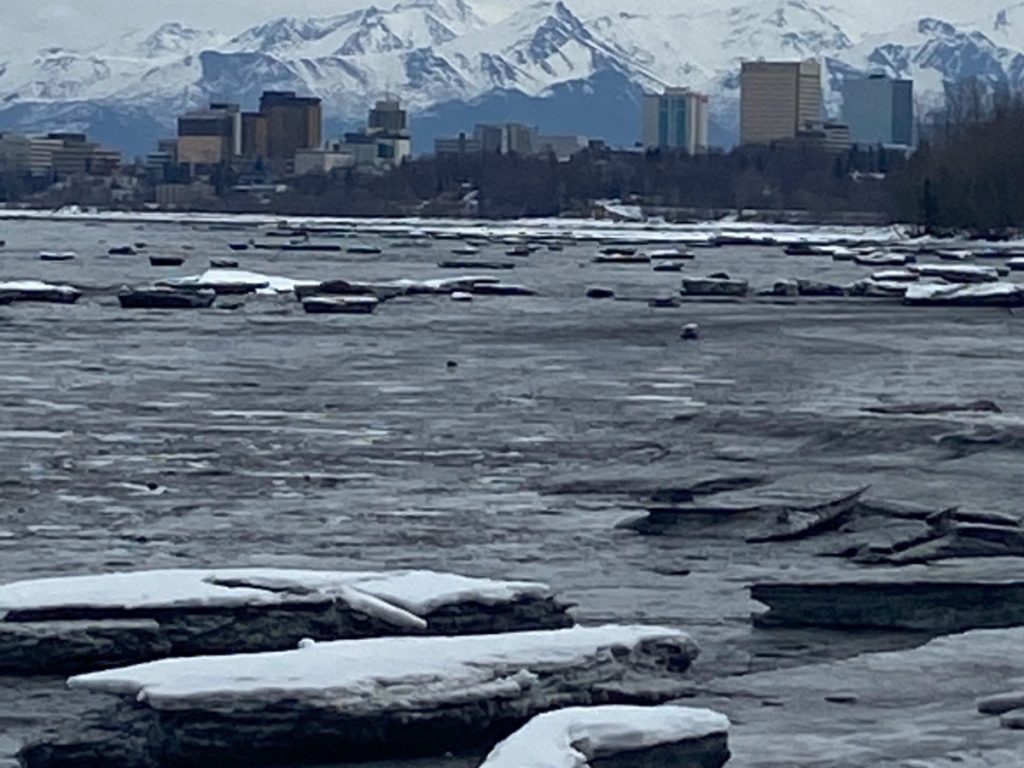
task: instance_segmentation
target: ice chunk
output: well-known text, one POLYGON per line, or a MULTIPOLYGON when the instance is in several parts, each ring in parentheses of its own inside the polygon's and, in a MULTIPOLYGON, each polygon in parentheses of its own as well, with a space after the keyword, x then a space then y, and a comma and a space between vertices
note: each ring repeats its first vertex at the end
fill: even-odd
POLYGON ((686 633, 670 628, 612 625, 603 627, 456 637, 402 637, 324 642, 294 651, 165 660, 70 678, 70 687, 134 697, 159 711, 203 707, 224 711, 249 702, 270 703, 280 701, 328 702, 332 710, 371 708, 386 711, 430 702, 432 707, 477 696, 491 700, 499 683, 513 695, 525 682, 514 676, 523 670, 600 666, 600 659, 621 659, 623 652, 660 656, 654 646, 665 646, 669 657, 686 656, 684 669, 697 654, 697 647, 686 633))
POLYGON ((208 606, 271 606, 304 594, 316 599, 344 594, 351 597, 357 592, 419 615, 424 615, 439 607, 467 601, 490 605, 522 597, 548 597, 551 588, 539 583, 481 579, 430 571, 346 572, 267 569, 172 569, 57 578, 17 582, 0 586, 0 613, 66 610, 70 609, 129 610, 161 608, 190 608, 208 606))
POLYGON ((727 717, 714 711, 677 706, 646 707, 628 706, 604 706, 591 708, 571 708, 540 715, 495 748, 480 768, 585 768, 593 758, 643 750, 727 733, 731 724, 727 717))

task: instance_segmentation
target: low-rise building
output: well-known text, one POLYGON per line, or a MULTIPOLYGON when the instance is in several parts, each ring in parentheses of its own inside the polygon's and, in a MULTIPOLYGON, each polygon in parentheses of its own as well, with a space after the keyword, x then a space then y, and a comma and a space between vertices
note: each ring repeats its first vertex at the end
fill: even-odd
POLYGON ((43 177, 50 176, 62 180, 78 176, 110 176, 120 168, 122 160, 121 154, 114 150, 104 148, 94 142, 90 142, 85 134, 77 133, 51 133, 44 137, 32 138, 29 145, 30 157, 29 166, 32 174, 43 177))
POLYGON ((830 153, 838 154, 849 151, 854 143, 851 134, 850 127, 844 123, 833 121, 825 121, 823 122, 807 123, 799 130, 793 139, 777 142, 781 145, 815 147, 830 153))
POLYGON ((478 138, 468 136, 462 132, 458 137, 448 138, 436 138, 434 144, 434 152, 436 156, 447 155, 456 155, 479 154, 482 152, 482 145, 478 138))
POLYGON ((471 137, 463 133, 456 137, 435 139, 434 148, 435 155, 512 154, 527 156, 554 154, 560 161, 566 161, 581 150, 587 148, 589 141, 586 137, 571 135, 540 135, 538 130, 520 123, 504 123, 500 124, 477 124, 471 137))
POLYGON ((587 148, 590 140, 585 136, 571 135, 560 136, 556 135, 538 135, 535 140, 535 152, 540 155, 553 155, 561 162, 566 162, 579 152, 587 148))
POLYGON ((356 163, 356 158, 350 151, 344 150, 342 143, 336 143, 326 149, 318 150, 299 150, 296 155, 294 171, 296 175, 319 174, 329 174, 335 170, 341 170, 353 167, 356 163))
POLYGON ((215 197, 216 191, 212 185, 197 181, 187 184, 167 184, 157 185, 154 190, 155 202, 162 208, 188 208, 211 200, 215 197))

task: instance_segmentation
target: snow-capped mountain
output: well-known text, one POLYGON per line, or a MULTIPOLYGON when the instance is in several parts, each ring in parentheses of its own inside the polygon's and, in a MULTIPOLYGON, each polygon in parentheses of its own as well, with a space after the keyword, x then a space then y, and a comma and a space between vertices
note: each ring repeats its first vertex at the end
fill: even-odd
POLYGON ((471 129, 475 110, 488 119, 519 119, 549 130, 574 131, 629 144, 639 135, 639 94, 668 85, 690 86, 711 93, 717 141, 727 144, 734 135, 739 63, 745 59, 818 57, 827 63, 830 109, 841 108, 836 90, 847 75, 875 69, 913 78, 925 103, 938 101, 947 85, 974 76, 1010 89, 1024 89, 1024 1, 976 0, 967 11, 950 0, 904 0, 881 7, 869 0, 834 5, 828 0, 694 0, 682 11, 637 3, 638 10, 625 10, 610 0, 545 0, 522 6, 497 21, 465 0, 408 0, 388 8, 375 6, 327 17, 281 17, 241 30, 205 30, 170 20, 155 30, 134 32, 90 49, 48 48, 30 56, 0 55, 0 125, 23 130, 84 128, 135 153, 147 150, 160 133, 171 134, 176 114, 210 100, 232 100, 252 109, 263 89, 287 89, 322 96, 331 129, 361 121, 370 102, 386 93, 397 94, 412 108, 422 147, 428 147, 433 132, 471 129), (573 99, 571 114, 560 115, 558 99, 573 99))

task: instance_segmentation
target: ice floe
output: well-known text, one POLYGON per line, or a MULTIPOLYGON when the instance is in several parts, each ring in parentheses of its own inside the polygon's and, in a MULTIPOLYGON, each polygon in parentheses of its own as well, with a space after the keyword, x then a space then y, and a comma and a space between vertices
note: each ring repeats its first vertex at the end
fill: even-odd
MULTIPOLYGON (((570 708, 538 716, 495 748, 480 768, 584 768, 595 758, 641 752, 654 748, 702 740, 715 736, 725 737, 731 725, 727 717, 711 710, 676 706, 647 707, 629 706, 604 706, 591 708, 570 708)), ((729 758, 725 749, 723 757, 729 758)))
POLYGON ((74 677, 67 682, 73 689, 122 697, 108 703, 112 711, 97 712, 99 732, 84 722, 23 751, 21 757, 29 768, 62 764, 88 768, 116 763, 146 768, 168 765, 245 765, 277 759, 294 763, 335 754, 354 760, 369 757, 436 755, 494 743, 492 737, 554 708, 603 704, 611 697, 622 703, 663 703, 679 698, 687 688, 685 674, 700 651, 688 633, 666 627, 613 626, 456 637, 392 637, 303 644, 287 652, 172 659, 74 677))

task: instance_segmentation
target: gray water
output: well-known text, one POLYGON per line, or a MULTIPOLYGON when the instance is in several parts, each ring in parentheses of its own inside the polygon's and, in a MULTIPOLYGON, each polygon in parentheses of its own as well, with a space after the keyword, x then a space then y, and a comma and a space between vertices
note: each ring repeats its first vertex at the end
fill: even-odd
MULTIPOLYGON (((705 648, 693 679, 703 680, 906 644, 905 638, 755 632, 746 585, 763 575, 827 573, 842 566, 820 558, 777 553, 713 535, 658 540, 615 528, 617 522, 643 512, 640 498, 616 490, 678 486, 719 476, 765 475, 784 490, 826 497, 868 484, 874 498, 936 509, 953 506, 1018 515, 1024 400, 1019 361, 1024 351, 1021 316, 1001 309, 913 309, 889 302, 842 300, 686 304, 676 309, 649 309, 644 299, 677 291, 681 276, 640 266, 593 265, 593 245, 535 254, 501 277, 537 289, 538 297, 481 297, 469 305, 438 297, 404 298, 382 305, 375 316, 306 316, 292 297, 250 297, 241 309, 192 312, 128 312, 117 307, 116 286, 205 270, 210 257, 236 257, 245 269, 308 279, 434 278, 453 244, 400 249, 393 240, 360 239, 384 247, 384 255, 228 253, 227 243, 251 236, 171 225, 0 223, 0 279, 36 278, 88 287, 88 295, 75 306, 18 304, 0 310, 0 580, 151 567, 268 565, 332 569, 424 567, 484 576, 542 580, 579 606, 576 615, 583 622, 646 622, 688 628, 705 648), (859 409, 879 402, 960 401, 995 400, 1004 413, 905 418, 868 416, 859 409), (107 257, 108 247, 144 240, 152 253, 194 248, 185 269, 153 269, 144 257, 107 257), (981 430, 1003 437, 986 450, 960 455, 938 441, 943 434, 981 430), (78 251, 77 261, 50 265, 35 258, 39 249, 78 251), (615 287, 622 301, 587 301, 585 289, 595 285, 615 287), (703 331, 699 342, 680 341, 679 328, 696 321, 703 331)), ((728 272, 762 288, 785 276, 850 282, 871 270, 822 258, 784 256, 781 249, 745 247, 701 251, 686 273, 728 272)), ((30 734, 74 716, 75 707, 57 681, 0 680, 0 754, 30 734)), ((480 257, 504 261, 503 246, 491 246, 480 257)))

